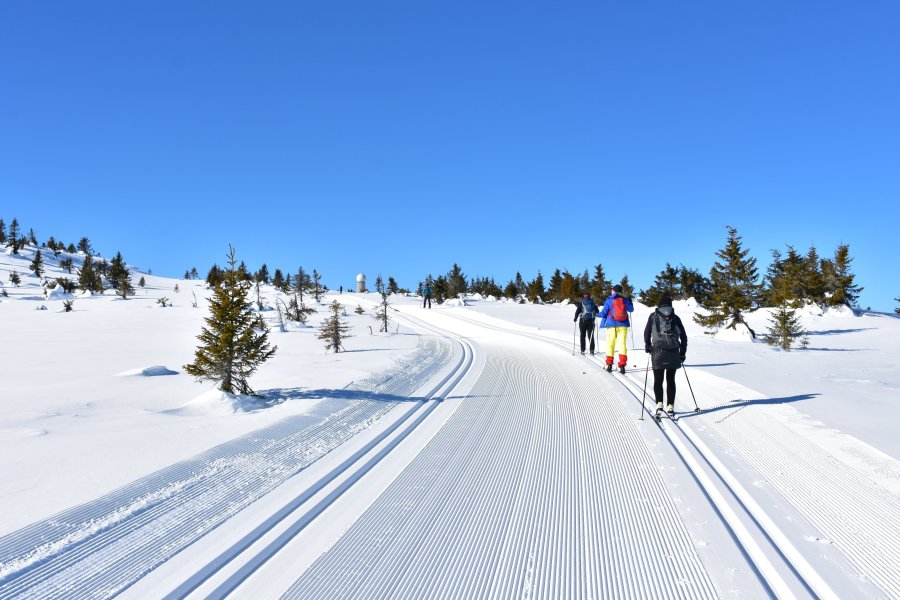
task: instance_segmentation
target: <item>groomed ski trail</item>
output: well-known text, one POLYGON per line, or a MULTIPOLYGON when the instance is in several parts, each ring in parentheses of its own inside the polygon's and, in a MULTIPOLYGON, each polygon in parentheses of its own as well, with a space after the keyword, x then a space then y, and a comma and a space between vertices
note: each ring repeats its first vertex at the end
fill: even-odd
MULTIPOLYGON (((104 598, 116 596, 162 564, 366 428, 393 409, 409 404, 401 419, 410 418, 423 404, 420 399, 407 397, 430 380, 445 372, 454 354, 450 341, 429 336, 423 338, 415 355, 391 371, 353 385, 315 408, 311 414, 293 417, 214 448, 202 454, 141 479, 96 500, 74 508, 0 538, 0 599, 27 597, 54 598, 104 598)), ((462 361, 451 372, 462 368, 462 361)), ((443 380, 433 392, 443 387, 443 380)))
MULTIPOLYGON (((293 584, 284 597, 397 598, 719 598, 647 448, 619 397, 583 374, 582 365, 542 342, 511 335, 483 337, 483 328, 431 313, 428 321, 470 337, 487 359, 482 375, 442 429, 352 527, 293 584)), ((253 597, 254 578, 235 597, 253 597)))

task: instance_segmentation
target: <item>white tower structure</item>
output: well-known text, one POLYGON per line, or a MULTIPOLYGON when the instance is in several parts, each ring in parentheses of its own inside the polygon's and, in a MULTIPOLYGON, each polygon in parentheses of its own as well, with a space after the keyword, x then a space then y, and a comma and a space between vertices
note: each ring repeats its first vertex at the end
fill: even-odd
POLYGON ((361 273, 356 276, 357 288, 357 292, 362 293, 366 291, 366 278, 364 274, 361 273))

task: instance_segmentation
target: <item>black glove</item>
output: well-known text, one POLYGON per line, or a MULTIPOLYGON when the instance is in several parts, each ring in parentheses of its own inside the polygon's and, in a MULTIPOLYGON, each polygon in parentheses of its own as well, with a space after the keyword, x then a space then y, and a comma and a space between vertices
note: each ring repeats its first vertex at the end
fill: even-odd
POLYGON ((650 353, 652 352, 652 348, 650 345, 646 345, 648 346, 645 346, 645 351, 646 353, 650 353))
POLYGON ((680 354, 680 359, 681 363, 684 363, 686 358, 686 354, 685 353, 681 353, 683 354, 680 354))

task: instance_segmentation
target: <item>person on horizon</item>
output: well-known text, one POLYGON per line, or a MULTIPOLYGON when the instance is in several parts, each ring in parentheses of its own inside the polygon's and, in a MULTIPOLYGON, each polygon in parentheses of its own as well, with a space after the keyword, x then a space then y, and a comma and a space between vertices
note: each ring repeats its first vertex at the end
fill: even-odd
POLYGON ((670 417, 674 416, 674 404, 676 392, 675 375, 677 369, 681 367, 686 358, 687 340, 686 332, 681 320, 674 312, 671 296, 665 295, 660 300, 658 307, 649 317, 644 333, 645 351, 650 353, 654 378, 653 388, 656 401, 656 414, 658 418, 663 406, 663 379, 665 375, 667 404, 666 411, 670 417))
POLYGON ((586 335, 590 340, 590 354, 594 356, 595 348, 594 329, 595 321, 595 317, 599 310, 597 306, 591 298, 589 294, 585 293, 582 301, 577 308, 573 321, 578 321, 580 316, 579 328, 580 330, 580 347, 582 356, 585 352, 586 344, 586 335))
POLYGON ((619 355, 618 368, 624 375, 627 362, 627 334, 630 323, 628 314, 634 311, 632 300, 621 295, 623 286, 617 284, 612 287, 610 297, 606 300, 602 309, 599 314, 601 319, 600 326, 607 329, 606 371, 612 372, 615 352, 617 345, 619 355))
POLYGON ((431 283, 427 283, 423 290, 423 309, 426 308, 427 303, 427 308, 431 309, 431 302, 433 293, 433 289, 431 283))

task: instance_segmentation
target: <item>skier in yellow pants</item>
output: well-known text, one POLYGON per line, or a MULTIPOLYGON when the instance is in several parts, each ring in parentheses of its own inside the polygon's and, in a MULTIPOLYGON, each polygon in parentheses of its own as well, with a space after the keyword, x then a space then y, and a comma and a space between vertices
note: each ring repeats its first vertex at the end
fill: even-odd
POLYGON ((601 328, 606 328, 607 333, 606 364, 606 371, 611 372, 613 368, 614 356, 617 350, 619 354, 618 365, 619 371, 624 374, 627 363, 627 335, 630 322, 628 313, 633 312, 633 304, 631 299, 621 295, 622 289, 621 285, 614 285, 609 296, 599 314, 601 328))

